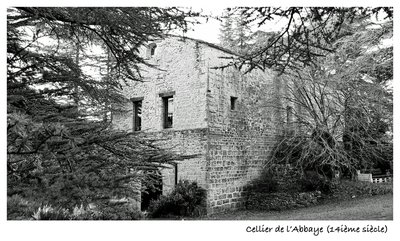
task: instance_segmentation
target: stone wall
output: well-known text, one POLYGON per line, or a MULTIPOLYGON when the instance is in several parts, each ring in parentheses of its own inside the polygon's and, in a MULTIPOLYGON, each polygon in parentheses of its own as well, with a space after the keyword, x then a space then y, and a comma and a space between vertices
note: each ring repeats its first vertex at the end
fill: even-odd
MULTIPOLYGON (((144 97, 142 104, 142 127, 143 131, 163 131, 162 118, 162 99, 158 94, 174 91, 174 121, 173 130, 179 130, 205 128, 207 127, 206 116, 206 73, 200 68, 198 62, 199 54, 196 50, 196 43, 192 41, 183 42, 174 37, 157 43, 154 56, 148 59, 149 64, 155 65, 156 68, 142 66, 141 74, 143 75, 143 82, 138 82, 128 83, 122 82, 123 86, 123 94, 129 98, 133 98, 144 97)), ((130 101, 125 107, 126 113, 123 114, 113 115, 113 122, 117 124, 117 127, 127 130, 132 129, 133 121, 133 105, 130 101)))
POLYGON ((208 153, 207 151, 208 212, 213 213, 225 210, 238 208, 243 205, 242 195, 244 186, 251 180, 257 177, 269 156, 277 137, 283 128, 283 114, 281 109, 282 103, 279 97, 283 90, 280 79, 271 71, 254 70, 246 74, 244 70, 240 71, 232 67, 221 69, 214 69, 213 67, 221 66, 225 63, 219 58, 215 58, 215 49, 205 48, 203 54, 208 60, 208 81, 207 104, 209 136, 208 153), (231 110, 231 97, 236 97, 235 110, 231 110))
POLYGON ((168 130, 157 132, 146 133, 146 138, 155 138, 159 140, 158 144, 167 150, 171 150, 175 153, 182 155, 190 155, 194 157, 177 162, 177 180, 175 180, 175 167, 171 166, 162 170, 161 171, 163 178, 163 194, 166 194, 172 190, 175 185, 175 182, 181 180, 190 180, 195 181, 204 188, 207 188, 206 177, 206 161, 207 139, 207 128, 199 128, 201 129, 179 130, 168 130))
MULTIPOLYGON (((283 90, 280 78, 276 78, 274 72, 255 70, 245 74, 241 71, 232 67, 220 68, 230 61, 223 57, 233 56, 228 52, 202 42, 188 39, 171 38, 157 43, 155 55, 150 58, 149 63, 157 65, 158 70, 145 68, 143 83, 135 83, 124 87, 124 94, 130 98, 143 97, 142 112, 142 132, 149 136, 164 139, 163 146, 184 155, 199 154, 196 158, 186 160, 178 164, 178 179, 194 180, 207 190, 207 202, 209 214, 239 207, 243 204, 242 197, 243 187, 251 180, 257 177, 269 156, 271 149, 275 143, 276 137, 281 132, 284 116, 277 106, 282 106, 280 96, 283 90), (175 91, 174 100, 174 126, 170 129, 163 129, 162 122, 162 100, 158 94, 170 91, 175 91), (235 110, 231 110, 231 97, 236 97, 235 110)), ((133 122, 132 103, 128 103, 125 107, 129 112, 123 114, 116 114, 112 117, 116 127, 131 131, 133 122)), ((175 177, 174 168, 163 170, 163 193, 167 193, 175 183, 175 177)))
MULTIPOLYGON (((198 155, 198 157, 178 162, 178 180, 183 179, 194 180, 198 182, 200 186, 207 188, 205 179, 206 153, 206 129, 207 125, 206 114, 206 78, 204 68, 199 68, 199 60, 198 45, 192 41, 182 42, 178 37, 156 42, 155 54, 151 56, 146 53, 146 49, 143 50, 143 55, 148 57, 148 62, 157 68, 142 67, 143 82, 123 83, 123 94, 128 98, 142 98, 142 129, 139 133, 146 135, 146 137, 162 139, 159 143, 162 147, 183 155, 198 155), (167 92, 174 92, 173 99, 174 105, 173 128, 163 129, 163 107, 162 98, 158 95, 167 92)), ((133 127, 133 102, 128 102, 124 107, 127 112, 113 113, 113 123, 116 128, 131 131, 133 127)), ((175 184, 175 167, 172 167, 162 170, 163 178, 163 194, 168 193, 175 184)))

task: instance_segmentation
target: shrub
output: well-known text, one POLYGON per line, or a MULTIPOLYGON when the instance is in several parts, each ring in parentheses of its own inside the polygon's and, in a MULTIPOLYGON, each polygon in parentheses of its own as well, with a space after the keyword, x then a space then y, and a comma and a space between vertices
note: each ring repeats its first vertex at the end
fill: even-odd
POLYGON ((206 193, 205 189, 198 186, 196 182, 190 182, 186 180, 178 183, 173 191, 169 194, 165 196, 162 196, 157 200, 150 203, 148 217, 153 218, 168 218, 191 217, 196 217, 201 215, 205 213, 205 209, 206 193))
POLYGON ((46 204, 47 205, 42 205, 37 202, 27 200, 18 195, 7 197, 7 219, 10 220, 80 220, 137 220, 145 218, 140 210, 126 203, 108 203, 110 202, 95 206, 76 206, 72 209, 61 207, 56 207, 46 204))
POLYGON ((289 165, 282 165, 276 164, 271 166, 266 170, 255 180, 245 187, 245 193, 244 195, 247 209, 264 210, 281 210, 300 207, 305 207, 316 204, 322 200, 343 199, 348 199, 363 196, 379 195, 393 192, 393 188, 391 183, 373 183, 345 180, 339 181, 335 179, 329 179, 320 175, 313 171, 306 171, 304 176, 297 170, 289 165))
POLYGON ((258 178, 253 180, 250 184, 245 187, 245 191, 252 192, 254 192, 269 193, 278 191, 278 181, 273 178, 273 176, 268 173, 264 173, 258 178))
POLYGON ((335 181, 330 180, 317 174, 317 173, 312 171, 308 171, 304 175, 300 170, 290 165, 286 165, 276 164, 270 166, 262 172, 260 176, 252 181, 246 186, 245 185, 245 190, 249 192, 261 192, 265 193, 282 192, 298 193, 303 192, 307 192, 320 191, 323 193, 331 193, 335 185, 335 181))
POLYGON ((76 206, 72 211, 62 208, 55 208, 47 205, 38 208, 38 209, 32 216, 34 220, 138 220, 143 218, 143 214, 137 209, 125 204, 110 204, 104 205, 94 208, 84 207, 82 205, 79 207, 76 206))
POLYGON ((19 195, 14 195, 7 198, 7 216, 8 220, 66 220, 70 219, 69 210, 62 208, 55 208, 50 205, 43 205, 36 201, 28 200, 24 198, 19 195))
POLYGON ((246 209, 253 210, 273 210, 277 211, 301 207, 305 207, 310 206, 316 204, 321 196, 321 192, 317 191, 312 192, 294 193, 283 192, 269 193, 251 193, 248 195, 248 199, 246 203, 246 209))
MULTIPOLYGON (((96 213, 92 214, 93 219, 106 220, 138 220, 143 219, 143 215, 141 211, 136 208, 126 204, 114 203, 116 204, 112 204, 104 205, 98 208, 96 208, 96 213)), ((84 217, 86 216, 82 216, 80 217, 84 217)))
POLYGON ((259 177, 253 180, 247 185, 243 188, 247 192, 258 192, 265 193, 282 192, 286 192, 301 191, 301 186, 299 185, 299 181, 301 178, 301 174, 298 170, 294 168, 289 165, 272 165, 263 171, 259 177))
POLYGON ((32 216, 34 220, 69 220, 70 218, 70 216, 68 210, 61 208, 54 208, 50 206, 46 205, 42 206, 44 207, 39 207, 38 209, 32 216))
POLYGON ((393 193, 393 187, 392 183, 374 183, 357 181, 349 180, 341 180, 336 186, 333 192, 330 196, 330 198, 341 199, 348 199, 357 197, 368 196, 381 195, 391 193, 393 193))
POLYGON ((271 165, 265 172, 264 170, 265 175, 270 175, 271 179, 275 180, 278 184, 277 191, 284 192, 302 192, 300 184, 299 186, 299 181, 302 177, 302 173, 296 168, 290 165, 286 165, 274 164, 276 165, 271 165))
POLYGON ((12 196, 7 196, 7 219, 10 220, 27 220, 31 219, 33 214, 40 206, 40 204, 24 199, 24 198, 17 194, 12 196))
POLYGON ((299 207, 305 207, 318 203, 323 194, 331 194, 335 186, 335 183, 326 178, 320 176, 314 172, 307 172, 305 176, 300 170, 290 165, 275 164, 269 166, 268 169, 264 170, 260 176, 244 188, 245 192, 246 209, 271 210, 281 210, 299 207))
POLYGON ((300 189, 303 191, 307 192, 318 191, 322 192, 324 194, 329 194, 333 192, 335 188, 336 184, 336 183, 335 179, 331 180, 325 177, 323 177, 319 175, 315 172, 307 172, 306 175, 299 180, 300 189))

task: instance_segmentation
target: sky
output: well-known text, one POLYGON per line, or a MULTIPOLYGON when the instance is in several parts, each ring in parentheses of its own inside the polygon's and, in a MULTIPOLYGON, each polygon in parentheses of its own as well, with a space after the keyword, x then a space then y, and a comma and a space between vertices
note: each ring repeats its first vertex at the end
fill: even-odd
MULTIPOLYGON (((219 41, 218 38, 220 31, 220 26, 221 22, 213 18, 209 18, 207 22, 205 19, 199 19, 197 20, 203 23, 199 24, 198 24, 192 27, 193 29, 188 31, 187 36, 192 38, 199 39, 212 43, 216 43, 216 45, 219 41)), ((218 16, 222 15, 223 11, 223 8, 204 9, 204 8, 200 10, 202 10, 207 14, 209 14, 213 16, 218 16)))
MULTIPOLYGON (((196 18, 201 24, 194 25, 191 30, 190 30, 184 35, 193 38, 198 39, 212 43, 217 44, 219 43, 219 38, 221 22, 212 17, 207 19, 201 18, 196 18)), ((277 31, 281 29, 284 25, 284 21, 275 20, 277 21, 267 22, 262 26, 258 28, 254 26, 252 27, 252 31, 262 30, 265 31, 277 31)), ((196 11, 201 11, 203 14, 213 16, 222 16, 223 12, 226 7, 211 7, 207 8, 203 7, 204 8, 192 8, 196 11)))

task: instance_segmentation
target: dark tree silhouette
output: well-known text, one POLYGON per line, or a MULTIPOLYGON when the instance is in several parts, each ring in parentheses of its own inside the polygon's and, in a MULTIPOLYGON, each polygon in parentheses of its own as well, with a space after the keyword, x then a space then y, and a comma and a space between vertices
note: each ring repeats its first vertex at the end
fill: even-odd
POLYGON ((17 194, 55 205, 70 207, 77 204, 103 201, 116 196, 131 196, 135 190, 128 185, 133 181, 141 178, 138 169, 154 169, 177 160, 188 157, 179 156, 158 146, 155 140, 141 138, 130 132, 114 130, 110 127, 110 110, 117 111, 119 105, 128 101, 120 94, 121 82, 141 81, 139 65, 147 64, 139 54, 139 48, 147 42, 161 37, 168 31, 176 28, 186 30, 189 22, 184 18, 196 15, 189 11, 171 8, 41 8, 20 7, 8 9, 7 24, 7 165, 8 195, 17 194), (103 68, 103 75, 95 76, 88 73, 87 68, 103 68), (102 54, 90 55, 87 50, 100 45, 103 49, 102 54))

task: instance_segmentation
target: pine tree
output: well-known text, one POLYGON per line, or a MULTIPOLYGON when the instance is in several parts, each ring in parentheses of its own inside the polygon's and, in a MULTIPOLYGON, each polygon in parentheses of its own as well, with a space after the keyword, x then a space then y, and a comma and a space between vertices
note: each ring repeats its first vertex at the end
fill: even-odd
POLYGON ((229 13, 226 9, 222 17, 223 20, 221 24, 220 33, 219 38, 221 46, 222 46, 228 49, 235 49, 234 30, 233 19, 232 14, 229 13))
POLYGON ((223 20, 221 24, 220 33, 220 44, 224 47, 232 50, 238 53, 242 54, 246 54, 249 48, 250 43, 252 38, 252 34, 250 26, 248 25, 244 16, 240 14, 233 13, 228 10, 225 10, 223 16, 222 15, 223 20))
POLYGON ((243 54, 244 54, 248 53, 250 44, 252 39, 252 33, 251 28, 247 22, 245 16, 241 14, 239 14, 235 19, 236 27, 234 30, 235 47, 237 52, 243 54))

